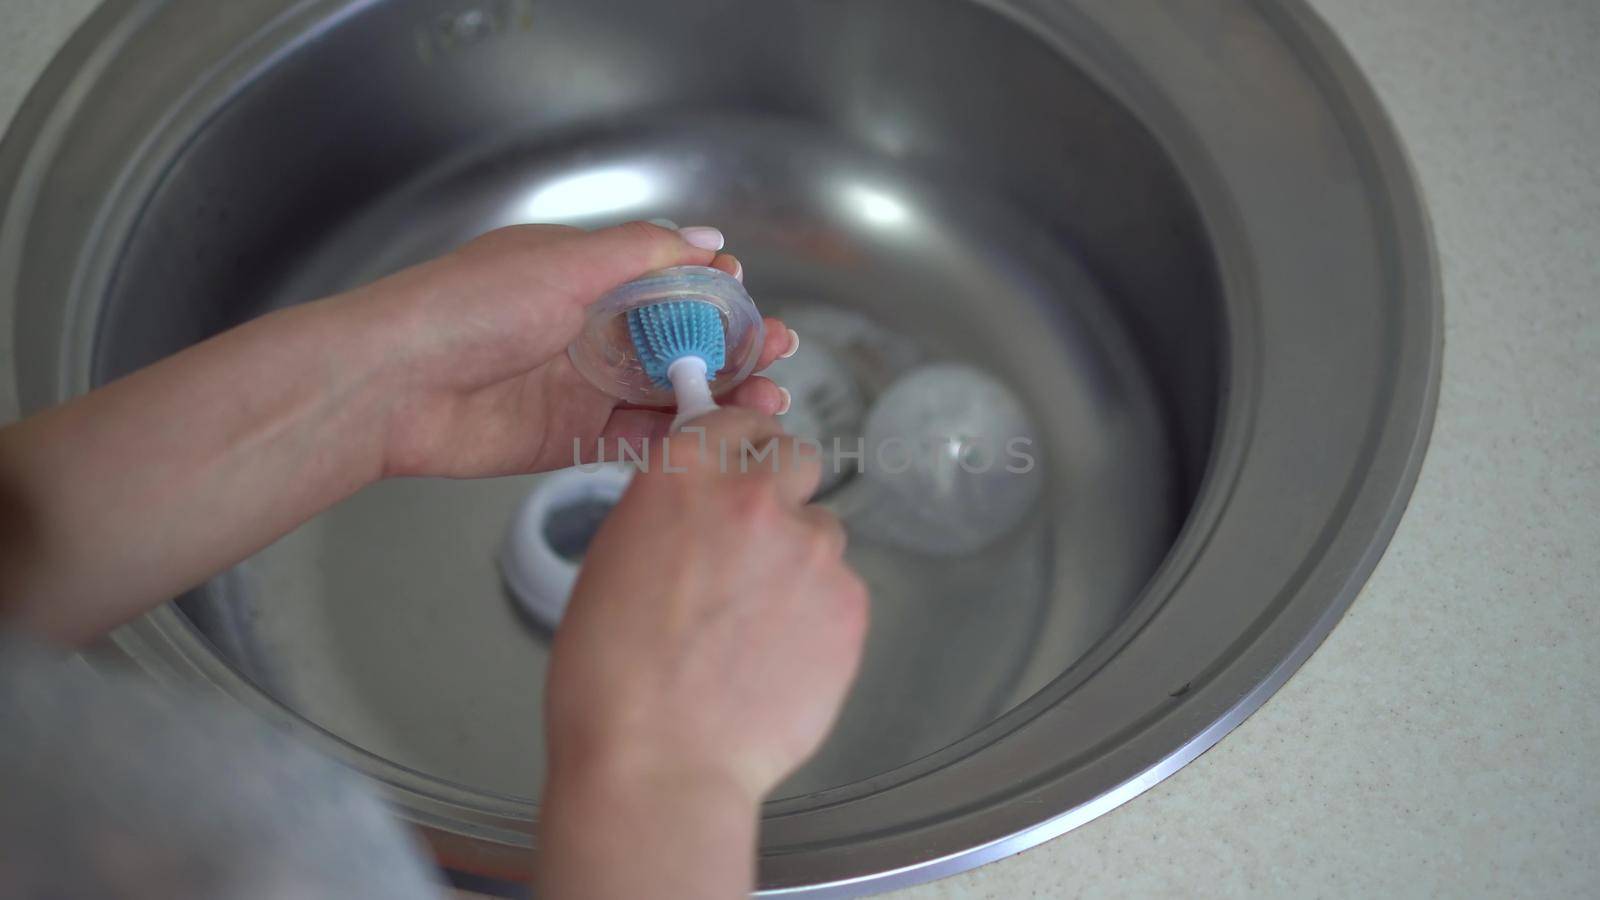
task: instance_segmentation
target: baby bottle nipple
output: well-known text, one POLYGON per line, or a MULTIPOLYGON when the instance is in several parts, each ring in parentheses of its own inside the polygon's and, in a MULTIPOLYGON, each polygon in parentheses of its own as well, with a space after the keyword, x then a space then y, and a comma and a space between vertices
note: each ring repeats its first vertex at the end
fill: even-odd
POLYGON ((637 406, 679 407, 679 423, 716 407, 711 398, 746 381, 756 365, 764 337, 763 321, 751 298, 738 280, 715 268, 685 265, 658 271, 617 287, 590 306, 582 331, 568 349, 569 357, 586 380, 611 396, 637 406))

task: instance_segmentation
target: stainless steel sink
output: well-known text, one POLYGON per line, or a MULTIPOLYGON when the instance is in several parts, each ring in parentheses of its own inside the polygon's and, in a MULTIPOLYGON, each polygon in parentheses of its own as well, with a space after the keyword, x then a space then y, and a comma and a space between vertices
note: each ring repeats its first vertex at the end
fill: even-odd
MULTIPOLYGON (((1068 830, 1146 789, 1215 742, 1283 682, 1336 622, 1382 551, 1408 497, 1428 434, 1438 373, 1439 307, 1427 225, 1402 153, 1372 95, 1334 40, 1300 3, 1077 4, 1039 0, 581 2, 577 0, 152 0, 106 5, 46 72, 0 150, 0 292, 15 309, 17 390, 30 410, 69 397, 270 308, 318 297, 432 256, 496 225, 539 220, 591 225, 652 216, 723 227, 764 310, 815 323, 816 345, 851 359, 853 385, 869 400, 914 362, 965 362, 1006 384, 1036 430, 1044 486, 1032 512, 1000 540, 969 554, 928 553, 857 534, 850 555, 872 586, 874 623, 863 674, 832 740, 766 807, 762 887, 848 894, 933 877, 1002 856, 1068 830)), ((493 554, 532 477, 474 482, 403 480, 375 486, 113 638, 115 654, 159 677, 203 681, 370 777, 453 868, 513 879, 529 873, 542 767, 539 704, 548 635, 520 619, 504 596, 493 554)), ((845 483, 826 500, 853 516, 845 483)))

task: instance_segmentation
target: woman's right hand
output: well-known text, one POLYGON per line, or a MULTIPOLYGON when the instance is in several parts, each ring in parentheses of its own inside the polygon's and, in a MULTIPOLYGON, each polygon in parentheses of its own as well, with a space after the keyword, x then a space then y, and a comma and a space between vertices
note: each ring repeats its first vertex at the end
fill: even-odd
POLYGON ((705 417, 659 446, 591 543, 573 597, 555 639, 546 704, 550 766, 541 839, 550 895, 681 896, 741 895, 751 888, 755 825, 760 799, 816 749, 829 730, 857 670, 868 620, 867 589, 843 560, 844 529, 828 511, 806 504, 819 482, 819 463, 769 418, 744 410, 726 409, 705 417), (630 840, 632 857, 625 867, 607 845, 630 840), (775 455, 746 457, 746 447, 761 451, 771 445, 775 455), (605 891, 595 879, 613 879, 605 891))

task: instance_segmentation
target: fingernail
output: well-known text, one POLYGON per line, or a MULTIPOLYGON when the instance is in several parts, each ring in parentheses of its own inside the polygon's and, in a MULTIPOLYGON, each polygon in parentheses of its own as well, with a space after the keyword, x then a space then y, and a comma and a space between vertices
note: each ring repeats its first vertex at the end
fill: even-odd
POLYGON ((673 230, 678 230, 678 224, 669 218, 652 218, 648 220, 648 223, 673 230))
POLYGON ((784 415, 790 410, 792 401, 791 395, 789 390, 780 386, 778 389, 782 397, 782 402, 779 409, 776 411, 776 415, 784 415))
POLYGON ((735 257, 733 260, 735 267, 733 274, 734 278, 742 283, 744 279, 744 270, 741 262, 735 257))
POLYGON ((797 332, 793 328, 788 329, 789 342, 786 350, 780 354, 779 359, 787 359, 793 357, 798 351, 800 344, 800 338, 797 332))
POLYGON ((721 250, 726 242, 720 229, 707 226, 692 226, 680 229, 679 233, 685 242, 697 248, 713 252, 721 250))

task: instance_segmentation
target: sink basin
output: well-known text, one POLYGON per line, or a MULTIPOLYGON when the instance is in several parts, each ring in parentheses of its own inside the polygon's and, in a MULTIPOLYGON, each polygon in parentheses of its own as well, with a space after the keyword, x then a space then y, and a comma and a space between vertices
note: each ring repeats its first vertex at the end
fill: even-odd
MULTIPOLYGON (((978 373, 1003 389, 1030 426, 1040 486, 1031 507, 997 539, 955 552, 882 539, 844 475, 825 497, 852 526, 851 558, 873 590, 873 625, 862 675, 828 744, 767 803, 759 873, 764 890, 849 894, 927 879, 1002 856, 1066 831, 1138 794, 1210 746, 1282 684, 1338 620, 1381 553, 1404 507, 1427 439, 1438 377, 1440 314, 1427 224, 1401 149, 1371 93, 1326 29, 1300 3, 1070 4, 1041 0, 739 3, 535 0, 171 0, 108 5, 92 17, 45 74, 0 150, 0 292, 16 320, 15 384, 26 409, 56 403, 265 311, 338 291, 439 254, 497 225, 550 220, 588 227, 657 216, 724 228, 763 310, 793 318, 844 394, 869 405, 922 363, 978 373)), ((540 697, 549 636, 509 604, 494 557, 515 509, 540 476, 467 482, 409 479, 374 486, 110 639, 110 653, 159 677, 202 681, 362 772, 454 869, 514 880, 529 876, 542 773, 540 697)))

